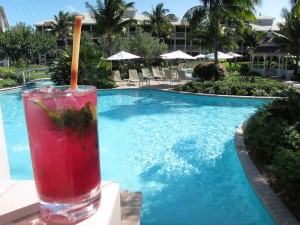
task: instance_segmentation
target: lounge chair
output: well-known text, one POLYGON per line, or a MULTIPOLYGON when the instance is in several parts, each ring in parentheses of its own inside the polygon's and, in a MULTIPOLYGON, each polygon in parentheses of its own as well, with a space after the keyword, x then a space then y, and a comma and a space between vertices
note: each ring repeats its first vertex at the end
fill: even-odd
POLYGON ((151 74, 150 73, 148 68, 142 68, 141 71, 142 69, 142 73, 141 82, 144 82, 145 81, 147 85, 149 84, 150 86, 150 81, 152 78, 151 74))
POLYGON ((187 77, 185 73, 185 71, 181 70, 177 70, 177 74, 179 82, 180 81, 187 81, 187 77))
POLYGON ((164 76, 161 74, 159 69, 155 67, 152 67, 152 71, 154 79, 158 81, 158 84, 160 80, 164 79, 164 76))
POLYGON ((135 82, 139 82, 139 87, 140 85, 141 80, 139 78, 138 73, 136 69, 131 69, 129 70, 128 71, 129 75, 129 79, 130 83, 133 82, 133 83, 135 82))
POLYGON ((119 70, 114 70, 113 72, 112 70, 112 75, 113 79, 117 84, 120 83, 121 83, 121 85, 127 84, 126 83, 130 80, 126 79, 122 80, 121 77, 119 70))
POLYGON ((183 70, 177 70, 177 74, 179 82, 180 81, 193 81, 198 80, 198 78, 190 77, 186 76, 186 72, 183 70))
POLYGON ((178 80, 175 76, 174 78, 173 72, 169 69, 164 68, 163 71, 164 75, 164 79, 167 81, 170 81, 170 85, 172 82, 178 82, 178 80))

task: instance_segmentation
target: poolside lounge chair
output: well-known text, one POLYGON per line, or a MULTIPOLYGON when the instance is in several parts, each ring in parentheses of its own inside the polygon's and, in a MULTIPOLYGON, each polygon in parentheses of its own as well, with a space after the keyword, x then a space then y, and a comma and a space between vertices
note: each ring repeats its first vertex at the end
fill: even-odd
POLYGON ((117 84, 120 83, 122 84, 120 85, 122 85, 126 84, 129 80, 128 79, 122 80, 121 77, 119 70, 114 70, 113 72, 112 70, 112 75, 113 79, 117 84))
POLYGON ((140 85, 141 80, 139 78, 138 73, 136 69, 130 69, 129 71, 128 69, 129 76, 129 80, 130 84, 131 82, 135 83, 133 82, 139 82, 139 87, 140 85))
POLYGON ((169 69, 165 68, 164 67, 163 72, 165 76, 164 78, 166 81, 170 81, 170 85, 172 82, 178 82, 178 79, 174 76, 172 71, 169 69))
POLYGON ((147 85, 149 84, 150 86, 150 81, 152 78, 151 74, 150 73, 148 68, 142 68, 141 71, 142 69, 142 73, 141 82, 144 82, 145 81, 147 85))
POLYGON ((198 80, 198 78, 190 77, 186 76, 186 72, 183 70, 177 70, 177 74, 179 82, 180 81, 193 81, 198 80))
POLYGON ((155 67, 152 67, 152 71, 154 79, 158 81, 159 84, 159 81, 164 79, 164 75, 161 74, 159 69, 155 67))

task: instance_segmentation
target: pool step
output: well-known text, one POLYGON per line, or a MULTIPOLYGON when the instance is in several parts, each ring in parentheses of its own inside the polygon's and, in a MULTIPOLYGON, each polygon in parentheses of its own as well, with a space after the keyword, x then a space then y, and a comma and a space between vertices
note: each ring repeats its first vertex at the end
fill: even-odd
POLYGON ((121 225, 140 225, 140 221, 142 202, 142 193, 140 192, 130 192, 126 190, 121 190, 120 196, 121 198, 121 225))

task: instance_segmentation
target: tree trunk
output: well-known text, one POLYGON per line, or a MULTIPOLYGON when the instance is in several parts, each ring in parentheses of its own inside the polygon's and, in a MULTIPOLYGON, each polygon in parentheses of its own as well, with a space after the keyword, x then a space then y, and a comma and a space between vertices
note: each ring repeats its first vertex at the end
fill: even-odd
POLYGON ((109 47, 108 52, 108 56, 111 56, 112 54, 112 35, 110 34, 108 34, 108 49, 109 47))
POLYGON ((215 19, 214 32, 214 63, 217 64, 218 64, 218 53, 217 55, 218 51, 218 21, 219 20, 215 19))
POLYGON ((299 76, 295 74, 299 74, 298 73, 299 63, 299 52, 296 56, 296 67, 294 72, 294 76, 295 75, 298 77, 299 76))
POLYGON ((66 35, 64 35, 63 40, 66 48, 67 46, 68 48, 68 44, 66 35))

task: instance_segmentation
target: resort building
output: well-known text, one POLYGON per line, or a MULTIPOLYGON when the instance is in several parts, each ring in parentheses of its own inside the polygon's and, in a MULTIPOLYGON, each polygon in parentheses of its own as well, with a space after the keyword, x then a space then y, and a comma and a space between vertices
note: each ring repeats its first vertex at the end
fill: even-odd
POLYGON ((0 29, 3 33, 4 32, 9 28, 9 24, 6 16, 4 8, 1 6, 0 7, 0 29))
MULTIPOLYGON (((164 40, 168 47, 169 52, 177 50, 183 51, 192 55, 197 55, 200 53, 205 53, 199 44, 197 40, 189 40, 188 35, 190 31, 190 27, 188 23, 181 20, 178 17, 174 16, 170 18, 171 22, 174 26, 174 30, 173 35, 166 40, 164 40)), ((275 31, 279 29, 274 25, 275 18, 266 16, 259 15, 257 18, 257 22, 250 24, 254 30, 261 31, 266 31, 271 30, 275 31)), ((90 33, 95 40, 97 39, 97 35, 94 31, 96 22, 88 13, 72 13, 74 14, 83 16, 82 26, 82 30, 90 33)), ((139 14, 136 9, 130 7, 124 16, 124 20, 131 18, 135 19, 137 21, 137 25, 145 24, 146 25, 151 23, 149 17, 144 14, 139 14)), ((52 19, 48 19, 50 20, 39 22, 34 25, 37 30, 45 30, 49 29, 50 21, 55 21, 52 19)), ((236 52, 243 54, 245 46, 241 45, 240 49, 236 52)), ((134 28, 129 30, 129 33, 134 32, 134 28)))
POLYGON ((256 16, 257 22, 250 23, 251 27, 256 31, 268 31, 270 30, 275 31, 279 31, 279 28, 278 23, 275 22, 275 18, 274 17, 266 16, 259 14, 259 16, 256 16))

